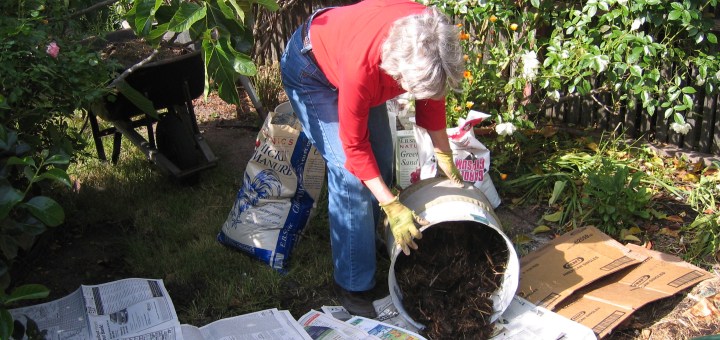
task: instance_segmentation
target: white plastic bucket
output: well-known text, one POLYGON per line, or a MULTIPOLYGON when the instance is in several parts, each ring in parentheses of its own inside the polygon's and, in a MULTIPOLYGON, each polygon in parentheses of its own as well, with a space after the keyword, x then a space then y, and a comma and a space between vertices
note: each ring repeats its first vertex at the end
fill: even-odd
MULTIPOLYGON (((446 222, 462 222, 471 223, 479 228, 488 228, 500 235, 507 250, 508 256, 500 286, 492 295, 493 311, 491 322, 495 322, 511 303, 518 287, 519 275, 519 262, 517 254, 510 239, 503 232, 496 216, 488 200, 478 188, 468 185, 464 188, 455 188, 449 180, 440 177, 422 180, 410 186, 400 194, 400 201, 414 212, 431 223, 420 229, 421 232, 439 225, 446 225, 446 222)), ((403 252, 395 243, 386 220, 385 225, 387 246, 391 261, 388 277, 388 282, 391 299, 401 317, 420 331, 426 326, 414 320, 405 309, 401 290, 396 280, 395 267, 398 256, 403 252)))

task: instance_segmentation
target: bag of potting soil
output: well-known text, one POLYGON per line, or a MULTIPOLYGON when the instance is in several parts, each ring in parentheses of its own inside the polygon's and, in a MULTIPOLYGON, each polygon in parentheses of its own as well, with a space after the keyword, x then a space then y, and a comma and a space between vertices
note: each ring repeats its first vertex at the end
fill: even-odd
POLYGON ((269 113, 257 138, 255 152, 247 164, 242 185, 238 192, 233 206, 217 238, 220 243, 236 248, 266 263, 276 270, 283 271, 287 268, 292 250, 309 220, 311 212, 320 194, 324 179, 325 164, 321 156, 302 131, 300 124, 288 105, 280 105, 275 111, 269 113), (279 113, 281 107, 286 109, 279 113))
MULTIPOLYGON (((472 109, 465 119, 460 119, 457 127, 447 129, 449 139, 455 163, 462 175, 464 181, 472 183, 484 193, 493 208, 497 208, 501 201, 489 174, 490 164, 490 151, 474 136, 473 127, 489 117, 489 115, 472 109)), ((431 178, 436 176, 438 172, 433 145, 429 135, 425 129, 416 125, 414 131, 417 144, 420 167, 420 179, 431 178)))

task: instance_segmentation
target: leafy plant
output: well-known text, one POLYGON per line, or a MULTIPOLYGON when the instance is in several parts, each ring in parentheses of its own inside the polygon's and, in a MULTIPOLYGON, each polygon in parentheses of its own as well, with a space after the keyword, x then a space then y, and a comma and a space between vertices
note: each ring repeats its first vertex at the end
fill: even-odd
POLYGON ((167 33, 177 34, 188 31, 192 42, 200 43, 206 67, 205 80, 206 78, 205 94, 209 92, 211 79, 217 88, 219 96, 228 103, 241 104, 236 84, 239 75, 253 76, 257 70, 249 55, 253 43, 252 28, 248 23, 252 20, 253 14, 252 7, 257 4, 271 10, 277 10, 279 5, 273 0, 208 0, 192 1, 174 0, 168 1, 146 0, 132 0, 125 16, 136 35, 143 38, 156 48, 167 33))
POLYGON ((40 0, 3 2, 0 6, 4 15, 0 17, 0 72, 3 76, 0 86, 0 287, 6 288, 10 281, 8 270, 19 251, 30 247, 37 236, 50 227, 63 223, 64 212, 61 206, 46 194, 54 183, 60 183, 69 186, 70 182, 65 170, 72 156, 83 144, 77 132, 68 122, 78 109, 102 96, 105 92, 103 85, 111 73, 98 62, 98 55, 80 45, 73 47, 71 43, 77 36, 69 32, 63 34, 68 27, 67 23, 50 21, 49 17, 60 15, 65 4, 40 0))
POLYGON ((720 59, 716 53, 717 37, 712 30, 713 22, 705 13, 718 4, 716 0, 697 1, 625 0, 592 0, 583 2, 538 0, 523 1, 509 0, 475 1, 461 0, 423 0, 422 3, 436 6, 454 18, 462 30, 461 37, 467 62, 466 82, 462 92, 448 95, 448 111, 449 121, 462 117, 469 107, 493 114, 496 124, 511 123, 519 127, 533 127, 537 113, 547 106, 578 97, 587 97, 604 106, 608 112, 617 113, 623 108, 632 109, 638 106, 648 115, 660 114, 675 121, 671 126, 676 132, 687 133, 689 126, 684 119, 694 111, 695 96, 700 93, 716 93, 720 78, 716 76, 720 70, 720 59), (612 96, 609 102, 601 100, 600 94, 612 96))
POLYGON ((701 214, 689 225, 682 229, 690 235, 690 240, 687 244, 687 251, 684 256, 686 260, 696 263, 703 262, 712 263, 712 257, 715 257, 715 260, 720 260, 720 212, 715 212, 711 214, 701 214))
POLYGON ((650 218, 650 201, 653 193, 648 186, 649 178, 641 169, 634 167, 631 159, 642 156, 641 150, 635 150, 620 138, 610 139, 603 137, 598 144, 587 139, 577 139, 574 147, 566 146, 547 155, 532 171, 505 182, 503 186, 523 192, 522 201, 533 199, 546 202, 555 212, 544 216, 545 221, 575 227, 589 223, 597 224, 599 228, 612 235, 618 236, 621 230, 627 228, 627 224, 637 218, 650 218))
POLYGON ((647 219, 651 217, 648 204, 650 203, 651 193, 642 182, 645 176, 643 172, 637 171, 631 172, 629 167, 603 158, 596 169, 588 169, 587 182, 583 187, 583 194, 582 203, 588 209, 589 221, 597 221, 599 228, 610 235, 618 235, 622 229, 627 228, 636 217, 647 219))
POLYGON ((51 184, 58 183, 70 187, 70 179, 64 169, 69 163, 70 158, 63 154, 52 154, 48 151, 44 150, 35 155, 27 145, 18 139, 18 134, 11 130, 6 130, 0 126, 0 202, 0 284, 1 288, 7 288, 10 282, 8 270, 21 249, 28 250, 33 244, 36 237, 44 232, 46 228, 61 225, 64 221, 64 211, 60 204, 50 197, 45 195, 43 189, 51 189, 51 184))
POLYGON ((255 89, 256 90, 260 100, 269 110, 273 110, 276 106, 280 104, 280 96, 284 91, 280 76, 280 69, 278 63, 269 63, 259 67, 258 72, 253 78, 255 89))

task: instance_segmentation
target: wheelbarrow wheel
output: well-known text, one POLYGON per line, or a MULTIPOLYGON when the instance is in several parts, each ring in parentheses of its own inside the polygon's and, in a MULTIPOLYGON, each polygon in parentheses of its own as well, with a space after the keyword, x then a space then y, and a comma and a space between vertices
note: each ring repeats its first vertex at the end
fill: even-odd
MULTIPOLYGON (((158 150, 169 160, 177 166, 181 171, 198 166, 201 162, 201 153, 197 146, 194 135, 191 128, 176 114, 167 114, 158 121, 156 129, 156 141, 158 150)), ((180 183, 191 185, 197 183, 199 179, 199 172, 194 172, 177 179, 180 183)))

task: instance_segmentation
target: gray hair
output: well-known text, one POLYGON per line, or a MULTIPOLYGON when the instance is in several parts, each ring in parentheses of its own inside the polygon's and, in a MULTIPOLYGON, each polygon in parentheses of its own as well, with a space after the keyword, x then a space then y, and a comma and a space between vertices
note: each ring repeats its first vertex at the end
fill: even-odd
POLYGON ((456 90, 462 81, 464 66, 459 38, 459 32, 456 26, 450 23, 448 18, 437 9, 429 7, 420 14, 412 15, 401 18, 394 22, 385 41, 382 46, 382 61, 380 67, 389 75, 399 82, 402 87, 417 99, 442 98, 446 95, 448 88, 456 90))

